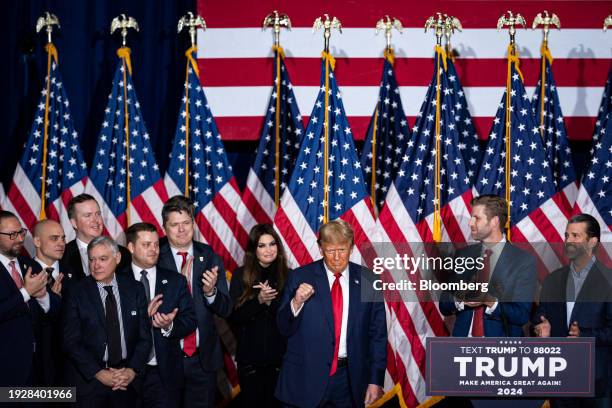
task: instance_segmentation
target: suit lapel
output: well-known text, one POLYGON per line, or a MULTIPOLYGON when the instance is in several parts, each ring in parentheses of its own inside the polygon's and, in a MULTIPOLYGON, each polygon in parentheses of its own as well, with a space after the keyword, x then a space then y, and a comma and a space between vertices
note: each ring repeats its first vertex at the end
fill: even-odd
POLYGON ((17 287, 15 283, 10 275, 10 272, 6 269, 2 263, 0 263, 0 282, 4 281, 2 285, 8 288, 12 291, 18 291, 17 287))
POLYGON ((359 275, 359 271, 357 267, 353 266, 353 264, 349 264, 348 286, 349 288, 349 302, 347 336, 347 343, 351 336, 352 332, 359 321, 358 309, 360 304, 360 282, 361 278, 359 275))
POLYGON ((106 331, 106 325, 105 327, 106 322, 104 309, 99 291, 97 285, 96 281, 90 276, 85 278, 87 283, 86 286, 86 290, 88 293, 88 298, 92 299, 93 305, 103 326, 106 331))
POLYGON ((165 243, 167 244, 162 246, 160 255, 158 263, 162 267, 178 273, 178 271, 174 260, 174 256, 172 253, 169 243, 165 243))
POLYGON ((333 307, 331 299, 331 292, 327 275, 324 265, 323 260, 319 260, 315 273, 314 279, 315 289, 315 293, 320 293, 319 301, 321 302, 321 307, 331 333, 334 334, 334 328, 333 307))
POLYGON ((156 274, 155 289, 154 291, 155 295, 161 294, 163 293, 162 288, 162 277, 160 272, 160 268, 157 268, 156 274))
POLYGON ((66 247, 67 256, 68 262, 71 266, 76 274, 82 277, 86 276, 83 268, 80 253, 76 239, 68 243, 66 247))

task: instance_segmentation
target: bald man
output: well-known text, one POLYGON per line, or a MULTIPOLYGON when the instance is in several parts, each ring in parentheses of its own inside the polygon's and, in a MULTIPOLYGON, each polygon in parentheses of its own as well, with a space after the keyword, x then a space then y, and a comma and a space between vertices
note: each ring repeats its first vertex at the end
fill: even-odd
POLYGON ((76 277, 68 263, 61 261, 66 247, 65 234, 62 226, 57 221, 51 220, 43 220, 36 224, 33 231, 34 243, 36 250, 35 260, 39 263, 41 267, 49 276, 49 289, 61 296, 64 289, 75 281, 76 277))

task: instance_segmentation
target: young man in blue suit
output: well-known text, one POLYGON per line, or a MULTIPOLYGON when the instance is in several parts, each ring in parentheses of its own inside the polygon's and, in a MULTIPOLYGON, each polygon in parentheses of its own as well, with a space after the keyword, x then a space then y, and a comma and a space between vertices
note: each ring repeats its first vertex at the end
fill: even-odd
POLYGON ((13 213, 0 210, 0 359, 2 366, 0 370, 0 386, 32 386, 44 383, 43 373, 45 364, 49 361, 50 356, 41 354, 45 350, 39 346, 47 323, 59 311, 60 303, 59 297, 47 289, 47 273, 40 273, 41 269, 31 258, 21 255, 27 231, 13 213))
POLYGON ((147 312, 147 303, 143 286, 131 277, 114 273, 120 262, 121 254, 117 244, 108 237, 100 236, 92 240, 88 246, 89 267, 90 275, 80 280, 67 294, 62 314, 63 348, 68 357, 65 369, 66 373, 65 378, 68 385, 76 386, 77 405, 85 407, 122 407, 131 408, 138 405, 142 386, 142 379, 152 346, 150 321, 147 312))
POLYGON ((152 322, 153 344, 147 365, 143 383, 143 407, 147 408, 156 407, 163 408, 179 407, 181 392, 183 385, 183 355, 180 345, 180 340, 195 330, 196 326, 193 302, 189 293, 185 277, 175 272, 156 266, 159 256, 159 239, 155 226, 148 223, 138 223, 130 226, 126 232, 127 247, 132 256, 131 272, 136 280, 142 283, 149 303, 148 312, 152 322))
POLYGON ((596 347, 595 398, 558 398, 551 401, 552 407, 610 407, 610 399, 605 397, 610 379, 608 371, 612 363, 612 271, 597 260, 594 254, 600 240, 600 226, 595 218, 587 214, 573 216, 568 222, 565 234, 565 253, 570 263, 553 272, 544 280, 540 296, 540 302, 535 319, 535 332, 538 337, 596 337, 596 347))
POLYGON ((350 225, 343 220, 337 219, 321 227, 319 233, 319 246, 323 259, 294 270, 288 277, 277 316, 279 332, 288 337, 288 344, 275 394, 278 399, 291 406, 302 407, 334 406, 339 407, 362 407, 372 403, 381 397, 386 365, 387 332, 384 306, 381 295, 375 292, 372 285, 372 272, 348 260, 354 245, 354 236, 350 225))
POLYGON ((174 196, 167 201, 162 210, 163 227, 167 237, 161 241, 158 266, 186 276, 188 284, 194 302, 197 330, 181 340, 181 347, 183 351, 184 384, 182 400, 182 406, 187 408, 198 407, 215 407, 215 397, 217 386, 217 372, 223 365, 223 352, 214 319, 215 315, 224 318, 228 317, 232 309, 232 304, 221 258, 207 245, 193 240, 195 228, 195 209, 193 203, 184 196, 174 196))
POLYGON ((440 310, 445 316, 456 315, 452 335, 459 337, 519 337, 523 336, 523 326, 529 322, 531 307, 536 286, 536 260, 531 254, 506 241, 504 231, 507 219, 507 203, 503 198, 493 195, 484 195, 472 199, 472 211, 469 225, 473 239, 481 243, 476 245, 471 245, 457 252, 456 256, 475 259, 482 258, 484 268, 470 270, 454 276, 453 280, 480 281, 488 284, 486 292, 474 297, 465 297, 458 293, 453 294, 446 292, 441 295, 440 310))

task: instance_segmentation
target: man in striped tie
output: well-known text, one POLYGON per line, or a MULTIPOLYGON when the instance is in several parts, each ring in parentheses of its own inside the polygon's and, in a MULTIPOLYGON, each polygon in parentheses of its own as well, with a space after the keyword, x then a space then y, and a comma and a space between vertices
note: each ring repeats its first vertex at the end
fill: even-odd
POLYGON ((21 255, 25 238, 28 232, 13 213, 0 210, 0 334, 0 359, 2 366, 0 373, 0 386, 19 386, 36 385, 40 383, 41 368, 39 363, 44 363, 41 358, 37 344, 40 340, 41 324, 44 320, 50 319, 59 309, 59 297, 46 289, 48 274, 32 272, 41 270, 29 257, 21 255))
POLYGON ((375 292, 373 286, 373 273, 365 268, 349 261, 354 245, 354 233, 349 224, 339 218, 320 227, 318 244, 323 259, 294 270, 287 279, 277 317, 279 332, 288 337, 288 345, 275 394, 278 399, 291 406, 306 407, 328 406, 345 407, 360 407, 371 404, 381 397, 387 358, 386 352, 387 338, 385 311, 380 294, 375 292))
POLYGON ((194 302, 197 330, 180 340, 183 353, 184 383, 182 402, 182 407, 211 407, 215 406, 216 380, 217 371, 223 366, 223 356, 220 340, 214 320, 215 315, 225 318, 231 313, 232 305, 225 276, 223 262, 210 246, 194 240, 195 222, 195 206, 189 199, 183 196, 174 196, 165 203, 162 211, 163 227, 166 234, 166 239, 161 240, 158 266, 185 275, 194 302))

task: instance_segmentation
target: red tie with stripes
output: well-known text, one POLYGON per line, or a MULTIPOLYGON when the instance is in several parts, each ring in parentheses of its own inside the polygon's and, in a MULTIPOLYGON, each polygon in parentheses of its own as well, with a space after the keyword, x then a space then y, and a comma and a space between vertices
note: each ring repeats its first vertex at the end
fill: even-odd
MULTIPOLYGON (((473 313, 474 313, 472 325, 472 337, 484 337, 484 310, 486 306, 482 305, 474 309, 473 313)), ((491 249, 486 249, 484 252, 484 259, 482 272, 477 282, 488 283, 490 275, 490 258, 492 253, 491 249)))
POLYGON ((335 337, 334 348, 334 352, 332 364, 329 376, 334 376, 337 369, 339 346, 342 325, 343 303, 343 297, 340 282, 341 273, 334 274, 335 278, 331 290, 331 297, 333 310, 334 324, 334 333, 335 337))
POLYGON ((11 276, 14 282, 18 289, 21 289, 23 286, 23 282, 22 277, 18 271, 17 270, 15 261, 10 261, 9 264, 10 268, 11 276))
MULTIPOLYGON (((183 350, 186 355, 190 357, 195 353, 197 347, 196 340, 196 332, 195 330, 183 339, 183 350)), ((177 252, 178 255, 182 256, 181 273, 182 273, 187 261, 188 252, 177 252)), ((193 294, 192 290, 192 286, 190 278, 188 271, 187 271, 186 275, 188 287, 191 294, 193 294)))

